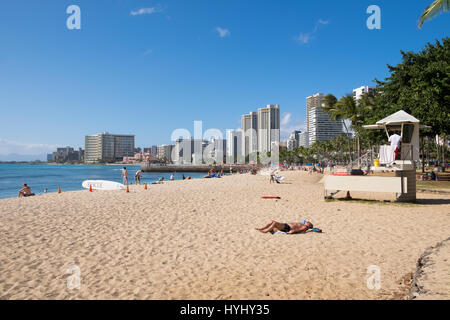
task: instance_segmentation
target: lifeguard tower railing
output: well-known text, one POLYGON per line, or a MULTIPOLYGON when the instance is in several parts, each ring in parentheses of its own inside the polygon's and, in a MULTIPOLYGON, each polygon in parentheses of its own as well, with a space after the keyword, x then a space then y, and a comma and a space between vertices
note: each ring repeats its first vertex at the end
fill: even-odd
MULTIPOLYGON (((374 146, 370 149, 362 152, 363 154, 358 158, 353 160, 347 165, 347 169, 350 170, 356 168, 366 168, 370 167, 374 165, 374 160, 376 159, 380 160, 380 149, 384 148, 390 151, 388 152, 393 152, 393 151, 390 145, 381 145, 377 146, 374 146)), ((413 146, 410 144, 405 144, 401 146, 398 160, 403 161, 408 160, 412 162, 414 160, 413 151, 413 146)), ((388 162, 380 163, 380 167, 390 167, 395 160, 393 156, 392 161, 388 162)))

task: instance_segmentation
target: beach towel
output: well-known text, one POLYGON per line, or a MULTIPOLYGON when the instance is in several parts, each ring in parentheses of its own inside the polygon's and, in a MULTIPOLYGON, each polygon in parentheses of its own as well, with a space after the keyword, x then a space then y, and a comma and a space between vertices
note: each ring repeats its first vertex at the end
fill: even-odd
POLYGON ((394 152, 395 146, 382 145, 381 147, 380 145, 379 156, 380 164, 389 164, 393 163, 395 159, 394 154, 394 152))

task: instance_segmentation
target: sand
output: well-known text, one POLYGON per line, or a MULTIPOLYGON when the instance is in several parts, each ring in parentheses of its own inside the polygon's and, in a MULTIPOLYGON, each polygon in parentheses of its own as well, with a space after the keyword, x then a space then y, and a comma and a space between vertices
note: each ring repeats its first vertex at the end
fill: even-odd
MULTIPOLYGON (((408 294, 404 279, 416 271, 416 261, 427 248, 449 237, 450 225, 450 195, 417 193, 422 204, 398 204, 371 202, 324 201, 320 175, 297 172, 284 172, 285 184, 270 184, 267 176, 237 175, 220 179, 204 179, 168 182, 161 185, 150 185, 147 191, 143 186, 131 186, 129 191, 79 191, 0 201, 0 298, 5 299, 393 299, 402 299, 408 294), (284 222, 309 220, 325 232, 294 235, 263 234, 253 229, 272 219, 284 222), (373 265, 380 269, 381 289, 369 289, 367 268, 373 265), (79 289, 67 285, 71 265, 80 271, 79 289), (263 200, 260 196, 280 196, 282 200, 263 200)), ((442 252, 448 258, 449 254, 448 250, 442 252)))

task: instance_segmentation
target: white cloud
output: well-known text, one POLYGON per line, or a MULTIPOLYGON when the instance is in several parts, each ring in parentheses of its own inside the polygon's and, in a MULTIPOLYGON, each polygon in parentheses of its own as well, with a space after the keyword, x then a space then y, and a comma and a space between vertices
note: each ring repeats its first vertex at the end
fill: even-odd
POLYGON ((305 33, 301 33, 293 38, 298 42, 302 44, 306 44, 310 42, 313 38, 314 39, 313 35, 318 31, 320 25, 328 25, 329 23, 329 21, 321 19, 319 19, 316 23, 314 28, 312 32, 305 33))
POLYGON ((27 143, 8 140, 0 138, 0 155, 18 154, 19 155, 42 154, 50 153, 56 151, 57 145, 39 144, 27 143))
POLYGON ((292 132, 296 130, 299 130, 303 132, 306 131, 306 122, 303 120, 294 118, 293 120, 292 118, 292 114, 290 113, 284 113, 282 117, 282 119, 280 123, 280 140, 282 141, 287 140, 292 132))
POLYGON ((284 125, 290 124, 289 123, 291 119, 292 114, 288 112, 282 115, 281 123, 282 127, 284 125))
POLYGON ((163 11, 162 7, 158 5, 159 6, 146 8, 141 8, 135 11, 131 11, 130 14, 133 16, 147 14, 151 14, 156 13, 163 12, 163 11))
POLYGON ((311 38, 311 34, 309 33, 300 33, 299 35, 295 37, 295 41, 296 40, 301 43, 303 44, 307 44, 310 40, 311 38))
POLYGON ((216 27, 216 29, 215 29, 218 33, 221 38, 223 38, 227 36, 230 36, 231 35, 229 30, 228 29, 224 29, 220 27, 216 27))

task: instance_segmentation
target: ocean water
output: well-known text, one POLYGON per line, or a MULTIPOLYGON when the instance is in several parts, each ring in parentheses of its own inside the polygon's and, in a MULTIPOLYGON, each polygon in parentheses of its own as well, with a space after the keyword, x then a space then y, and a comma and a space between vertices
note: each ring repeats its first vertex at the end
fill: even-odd
MULTIPOLYGON (((8 198, 17 197, 18 191, 25 182, 30 186, 32 191, 36 194, 43 194, 46 188, 49 192, 57 192, 59 185, 63 191, 82 190, 82 181, 89 179, 92 180, 108 180, 122 183, 121 172, 123 165, 59 165, 37 164, 0 164, 0 198, 8 198)), ((169 180, 171 173, 143 173, 141 176, 141 183, 145 182, 150 183, 156 181, 163 176, 165 180, 169 180)), ((206 173, 178 172, 174 175, 176 180, 182 179, 182 175, 198 178, 203 177, 206 173)), ((141 168, 135 165, 126 165, 128 172, 128 179, 130 183, 134 181, 135 172, 141 168)))

